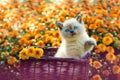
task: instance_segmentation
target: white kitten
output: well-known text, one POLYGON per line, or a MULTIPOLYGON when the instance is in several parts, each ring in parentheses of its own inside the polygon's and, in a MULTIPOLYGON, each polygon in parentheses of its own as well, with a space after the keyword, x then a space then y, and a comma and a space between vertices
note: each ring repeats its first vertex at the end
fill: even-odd
POLYGON ((81 18, 81 15, 79 15, 75 18, 74 18, 67 20, 63 23, 57 22, 57 25, 59 28, 60 33, 62 38, 62 42, 61 45, 58 50, 56 54, 55 53, 55 57, 70 58, 80 58, 84 57, 87 53, 91 53, 90 52, 96 44, 96 43, 95 39, 89 37, 84 26, 84 24, 81 18))

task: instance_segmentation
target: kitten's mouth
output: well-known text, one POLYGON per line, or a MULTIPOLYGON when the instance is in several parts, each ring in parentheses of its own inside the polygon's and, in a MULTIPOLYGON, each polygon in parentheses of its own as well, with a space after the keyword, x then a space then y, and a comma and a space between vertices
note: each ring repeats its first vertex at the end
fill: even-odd
POLYGON ((76 35, 76 33, 71 33, 71 37, 72 36, 76 35))

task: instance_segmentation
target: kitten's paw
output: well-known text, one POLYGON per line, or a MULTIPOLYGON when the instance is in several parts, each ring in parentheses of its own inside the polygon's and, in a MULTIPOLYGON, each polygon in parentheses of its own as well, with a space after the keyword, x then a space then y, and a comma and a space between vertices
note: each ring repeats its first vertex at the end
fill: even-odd
POLYGON ((96 43, 95 39, 91 38, 89 38, 91 39, 87 41, 86 40, 85 45, 94 45, 95 47, 96 43))

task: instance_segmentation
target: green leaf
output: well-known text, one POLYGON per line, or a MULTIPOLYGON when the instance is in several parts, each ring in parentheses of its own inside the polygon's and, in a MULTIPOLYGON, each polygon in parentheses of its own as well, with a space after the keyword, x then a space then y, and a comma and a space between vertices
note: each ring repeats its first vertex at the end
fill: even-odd
POLYGON ((111 0, 106 0, 104 1, 109 2, 111 0))

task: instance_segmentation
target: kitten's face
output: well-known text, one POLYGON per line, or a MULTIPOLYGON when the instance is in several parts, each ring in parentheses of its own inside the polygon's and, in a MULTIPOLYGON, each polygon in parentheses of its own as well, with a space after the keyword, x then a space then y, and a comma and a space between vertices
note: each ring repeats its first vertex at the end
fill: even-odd
POLYGON ((81 20, 81 19, 80 20, 79 22, 79 18, 80 18, 81 18, 80 16, 78 19, 73 18, 65 21, 64 23, 59 23, 58 26, 60 28, 60 32, 62 36, 62 37, 66 38, 70 38, 73 37, 71 38, 76 37, 82 34, 85 30, 84 24, 81 20))

